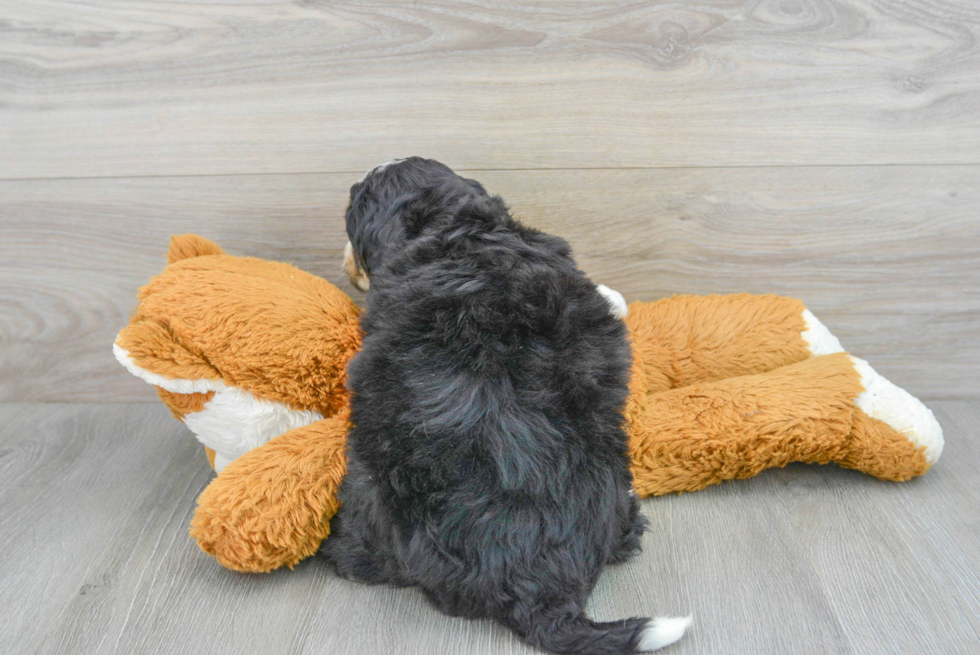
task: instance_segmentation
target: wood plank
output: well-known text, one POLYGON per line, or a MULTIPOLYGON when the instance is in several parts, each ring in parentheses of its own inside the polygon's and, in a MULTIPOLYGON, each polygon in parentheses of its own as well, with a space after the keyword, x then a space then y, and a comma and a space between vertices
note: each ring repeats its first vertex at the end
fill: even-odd
POLYGON ((24 653, 53 649, 65 652, 95 652, 88 649, 46 643, 61 620, 75 621, 68 641, 77 647, 83 643, 104 644, 111 638, 100 630, 109 611, 104 600, 124 592, 123 573, 132 566, 142 570, 144 553, 160 535, 152 532, 153 524, 179 506, 184 514, 209 477, 201 463, 202 448, 160 405, 0 405, 0 551, 0 602, 4 619, 0 623, 0 651, 24 653), (84 617, 69 612, 73 606, 84 608, 84 617))
POLYGON ((802 167, 787 169, 762 169, 593 172, 567 171, 516 176, 506 186, 491 184, 511 201, 516 213, 543 230, 563 235, 574 245, 579 263, 594 279, 621 291, 628 300, 650 300, 678 293, 772 293, 801 298, 853 354, 870 361, 884 376, 922 398, 978 398, 980 382, 976 372, 980 358, 980 167, 887 167, 862 169, 802 167))
POLYGON ((980 430, 980 403, 937 402, 934 407, 947 436, 945 452, 932 471, 921 478, 902 484, 885 483, 855 472, 828 467, 794 466, 774 474, 779 491, 849 641, 857 653, 966 653, 976 651, 980 642, 980 499, 975 474, 980 463, 980 446, 974 437, 980 430))
POLYGON ((664 615, 693 612, 695 623, 687 636, 668 652, 680 654, 713 653, 813 653, 844 654, 853 652, 824 593, 822 582, 809 561, 769 476, 763 475, 750 480, 728 483, 691 494, 647 499, 641 502, 645 514, 651 521, 651 531, 644 536, 642 556, 606 572, 593 598, 593 604, 611 604, 615 611, 604 611, 602 616, 624 616, 634 612, 664 615), (646 602, 637 604, 634 594, 646 602))
MULTIPOLYGON (((695 627, 670 653, 783 653, 792 652, 851 653, 850 648, 822 591, 822 584, 811 568, 771 482, 762 480, 720 487, 695 494, 644 500, 643 511, 651 520, 653 530, 645 535, 642 555, 622 565, 606 569, 590 600, 588 615, 601 620, 640 616, 695 614, 695 627)), ((395 643, 400 652, 487 655, 498 653, 537 653, 496 623, 448 617, 433 610, 416 589, 364 588, 352 584, 343 604, 333 600, 320 606, 313 618, 303 652, 368 653, 389 652, 395 643), (345 625, 360 626, 353 631, 340 628, 345 625), (362 616, 373 617, 366 625, 362 616)))
POLYGON ((980 7, 972 0, 808 0, 664 2, 528 2, 332 3, 120 1, 107 5, 86 0, 1 0, 0 11, 7 27, 0 45, 0 153, 0 178, 239 173, 359 171, 393 156, 420 153, 469 169, 719 166, 815 164, 980 163, 980 7))
POLYGON ((5 618, 0 624, 0 649, 4 652, 87 653, 123 653, 152 652, 195 653, 286 652, 290 639, 303 636, 310 611, 317 606, 326 567, 304 566, 266 576, 246 576, 223 569, 186 534, 196 497, 213 476, 198 442, 159 404, 97 404, 87 405, 0 405, 0 503, 5 510, 0 515, 0 602, 5 618))
MULTIPOLYGON (((847 346, 896 383, 925 398, 979 398, 980 321, 980 166, 939 167, 790 168, 489 172, 471 173, 505 198, 525 222, 569 238, 582 268, 597 280, 622 291, 628 299, 650 300, 675 293, 769 292, 801 297, 847 346)), ((155 398, 150 388, 124 371, 112 357, 109 346, 135 305, 135 290, 161 270, 170 233, 197 232, 215 239, 230 252, 292 262, 335 283, 359 300, 363 298, 342 276, 338 266, 345 237, 342 216, 353 174, 1 181, 0 185, 0 401, 141 401, 155 398)))
MULTIPOLYGON (((86 405, 0 404, 0 603, 0 649, 5 652, 84 653, 170 652, 205 655, 231 653, 453 653, 483 655, 536 653, 493 622, 447 618, 430 607, 416 590, 361 586, 338 579, 321 560, 305 561, 294 570, 253 576, 227 572, 200 551, 186 532, 195 497, 211 477, 199 446, 160 404, 98 404, 86 405)), ((589 614, 598 618, 694 612, 695 626, 670 652, 750 654, 800 652, 838 653, 971 652, 980 634, 980 495, 974 482, 980 449, 971 437, 980 427, 980 402, 951 401, 936 404, 947 434, 947 451, 932 472, 907 484, 884 483, 840 468, 796 465, 695 493, 644 500, 641 507, 652 523, 640 557, 606 570, 590 601, 589 614)))
MULTIPOLYGON (((337 578, 321 560, 308 560, 294 570, 250 577, 226 571, 199 551, 186 532, 195 497, 210 477, 199 448, 160 405, 34 405, 0 406, 3 479, 0 500, 5 508, 2 534, 5 557, 0 564, 0 606, 14 615, 0 626, 0 644, 18 652, 73 653, 117 652, 236 653, 246 650, 267 653, 464 653, 468 655, 536 652, 495 623, 448 618, 431 608, 418 591, 358 585, 337 578)), ((592 598, 589 612, 599 618, 694 611, 699 623, 679 652, 782 652, 810 644, 829 654, 850 652, 771 482, 760 479, 689 495, 646 501, 643 508, 654 524, 640 557, 606 572, 592 598)))

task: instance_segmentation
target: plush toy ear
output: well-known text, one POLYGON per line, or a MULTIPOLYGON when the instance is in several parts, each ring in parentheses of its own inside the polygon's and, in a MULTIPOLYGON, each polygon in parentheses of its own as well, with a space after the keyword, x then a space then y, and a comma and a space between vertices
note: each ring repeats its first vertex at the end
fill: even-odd
MULTIPOLYGON (((182 395, 189 394, 196 395, 213 391, 213 384, 222 379, 221 374, 199 352, 188 349, 176 336, 165 313, 158 315, 145 312, 143 303, 152 288, 152 282, 141 290, 141 304, 132 317, 129 324, 120 331, 113 346, 115 356, 131 373, 169 393, 182 395)), ((169 245, 168 263, 205 255, 220 255, 225 253, 216 243, 194 234, 174 235, 169 245)), ((185 414, 196 409, 173 405, 164 396, 164 400, 175 414, 185 414)), ((163 274, 154 281, 164 278, 163 274)))
POLYGON ((221 255, 225 254, 222 248, 212 241, 194 234, 172 235, 168 253, 168 263, 171 264, 177 261, 193 257, 208 255, 221 255))

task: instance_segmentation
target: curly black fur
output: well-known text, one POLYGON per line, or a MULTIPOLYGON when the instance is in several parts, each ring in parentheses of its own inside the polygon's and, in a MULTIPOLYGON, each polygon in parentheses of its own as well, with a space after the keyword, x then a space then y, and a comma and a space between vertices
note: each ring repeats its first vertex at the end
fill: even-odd
POLYGON ((582 615, 586 600, 604 566, 636 553, 645 524, 632 491, 622 419, 630 359, 625 328, 591 281, 577 268, 566 241, 524 226, 512 218, 502 200, 436 161, 413 158, 377 169, 352 187, 346 220, 357 263, 370 277, 363 348, 348 367, 353 426, 349 435, 349 471, 340 491, 341 507, 322 550, 342 576, 366 582, 418 586, 446 614, 497 619, 536 646, 558 653, 628 653, 637 650, 647 618, 597 623, 582 615))

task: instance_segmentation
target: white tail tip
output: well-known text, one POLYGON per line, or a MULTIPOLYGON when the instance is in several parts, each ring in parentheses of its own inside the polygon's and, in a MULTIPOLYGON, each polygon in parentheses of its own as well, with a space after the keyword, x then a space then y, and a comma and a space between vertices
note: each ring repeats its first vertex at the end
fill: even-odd
POLYGON ((652 620, 644 630, 637 648, 641 652, 653 651, 676 642, 683 636, 687 628, 691 626, 693 622, 692 616, 673 618, 659 617, 652 620))

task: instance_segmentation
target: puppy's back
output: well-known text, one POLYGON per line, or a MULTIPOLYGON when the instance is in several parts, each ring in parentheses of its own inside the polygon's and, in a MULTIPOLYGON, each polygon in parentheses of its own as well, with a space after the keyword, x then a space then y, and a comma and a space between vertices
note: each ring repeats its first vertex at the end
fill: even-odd
MULTIPOLYGON (((399 560, 404 580, 419 585, 436 605, 451 615, 493 616, 532 643, 555 652, 625 653, 668 643, 673 623, 650 624, 642 618, 598 624, 583 616, 585 601, 600 571, 631 531, 642 531, 631 489, 621 411, 627 393, 629 354, 624 324, 610 314, 608 302, 576 267, 565 241, 520 226, 505 214, 482 217, 476 211, 419 236, 373 276, 364 322, 365 346, 349 367, 349 384, 353 392, 350 449, 376 483, 394 541, 392 557, 399 560)), ((487 212, 500 212, 503 204, 486 203, 487 212)))

